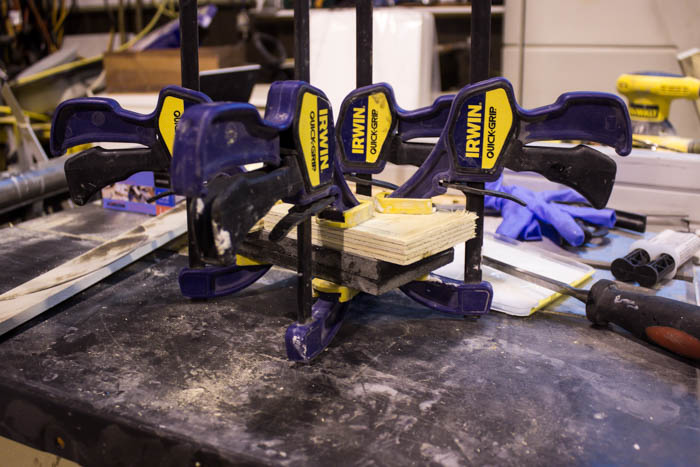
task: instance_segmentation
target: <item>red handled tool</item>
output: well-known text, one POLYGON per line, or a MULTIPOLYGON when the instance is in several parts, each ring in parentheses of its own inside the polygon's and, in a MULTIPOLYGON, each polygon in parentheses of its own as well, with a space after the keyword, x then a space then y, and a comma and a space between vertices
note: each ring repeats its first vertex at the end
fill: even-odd
POLYGON ((572 287, 567 284, 516 267, 489 257, 483 256, 483 264, 557 292, 571 296, 586 304, 586 316, 593 323, 599 325, 616 324, 636 336, 650 341, 674 353, 700 361, 700 307, 675 300, 648 294, 629 286, 625 286, 609 280, 598 280, 588 291, 572 287))

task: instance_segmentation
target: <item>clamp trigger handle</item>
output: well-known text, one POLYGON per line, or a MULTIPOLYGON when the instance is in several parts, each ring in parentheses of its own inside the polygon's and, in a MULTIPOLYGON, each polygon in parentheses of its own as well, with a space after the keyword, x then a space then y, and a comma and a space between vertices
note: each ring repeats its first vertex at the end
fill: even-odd
POLYGON ((168 171, 170 163, 170 158, 148 148, 137 148, 110 150, 99 147, 93 147, 71 157, 65 162, 64 169, 71 198, 76 204, 82 206, 97 192, 104 187, 126 179, 137 172, 146 171, 168 171))
POLYGON ((515 196, 510 194, 494 190, 484 189, 480 189, 469 186, 467 183, 455 182, 446 182, 443 180, 439 182, 440 186, 459 190, 466 194, 472 194, 482 196, 490 196, 502 198, 515 202, 523 207, 527 207, 527 203, 515 196))

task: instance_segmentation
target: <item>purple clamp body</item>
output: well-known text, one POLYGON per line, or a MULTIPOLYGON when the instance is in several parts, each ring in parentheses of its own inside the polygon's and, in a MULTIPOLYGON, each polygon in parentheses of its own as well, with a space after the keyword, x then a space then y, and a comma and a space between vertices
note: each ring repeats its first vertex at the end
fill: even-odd
MULTIPOLYGON (((529 111, 524 110, 517 105, 510 83, 501 77, 464 87, 455 97, 440 138, 425 162, 413 176, 389 196, 394 197, 425 198, 444 193, 446 189, 440 182, 491 181, 501 175, 510 145, 515 139, 524 144, 535 141, 557 139, 581 139, 611 145, 623 156, 631 151, 631 138, 629 116, 623 102, 614 95, 599 93, 568 93, 561 96, 554 104, 529 111)), ((410 297, 422 304, 443 312, 461 314, 481 314, 487 312, 491 305, 492 289, 488 282, 467 283, 431 274, 431 280, 412 282, 400 288, 410 297)))
POLYGON ((445 95, 437 98, 431 106, 409 111, 402 109, 397 105, 397 111, 399 118, 397 132, 402 141, 408 141, 415 138, 434 137, 439 137, 446 123, 452 103, 455 95, 445 95))
MULTIPOLYGON (((77 98, 60 103, 54 115, 51 136, 51 149, 53 154, 59 155, 69 148, 79 144, 103 142, 121 142, 141 144, 170 160, 170 150, 164 139, 159 119, 165 107, 169 113, 164 120, 166 125, 180 126, 183 122, 181 109, 196 113, 198 103, 212 102, 205 94, 176 86, 169 86, 160 91, 157 107, 151 114, 141 114, 123 109, 115 100, 107 98, 77 98), (165 100, 170 97, 174 99, 171 103, 165 100)), ((243 266, 232 265, 223 267, 183 268, 178 277, 182 295, 191 298, 210 298, 234 293, 255 282, 269 270, 270 265, 243 266)), ((179 172, 192 175, 189 180, 194 181, 196 175, 204 172, 209 175, 221 171, 232 173, 243 172, 236 167, 218 167, 209 174, 208 161, 201 162, 179 157, 178 162, 186 162, 185 168, 178 164, 179 172)), ((244 127, 227 126, 228 136, 236 135, 240 144, 245 139, 244 127)), ((234 108, 242 107, 260 121, 259 114, 253 106, 233 104, 234 108)), ((133 167, 143 170, 149 169, 139 161, 134 161, 133 167)), ((106 156, 99 155, 89 162, 107 161, 106 156)), ((193 134, 185 128, 180 128, 179 133, 189 137, 193 134)), ((260 152, 262 147, 259 143, 253 148, 260 152)), ((187 188, 182 191, 189 195, 194 192, 187 188)), ((277 147, 275 154, 279 159, 279 151, 277 147)))
MULTIPOLYGON (((205 104, 191 107, 181 116, 175 138, 173 160, 171 166, 171 185, 176 192, 192 198, 205 196, 207 181, 220 174, 231 175, 243 173, 243 165, 255 162, 280 164, 278 132, 284 128, 268 122, 263 122, 256 107, 246 103, 226 103, 222 104, 205 104), (235 150, 236 157, 230 157, 230 153, 235 150)), ((241 266, 234 264, 223 266, 207 266, 200 268, 183 268, 177 276, 181 293, 188 298, 202 299, 230 295, 244 289, 258 280, 270 269, 271 265, 241 266)), ((189 234, 198 237, 197 231, 189 234)))
POLYGON ((320 354, 330 343, 340 328, 346 316, 350 301, 340 303, 338 294, 320 293, 313 305, 311 317, 307 323, 295 323, 289 326, 285 335, 285 344, 288 359, 292 361, 307 362, 320 354))
POLYGON ((60 103, 53 115, 50 142, 51 153, 56 156, 60 155, 67 149, 81 144, 105 142, 117 142, 141 144, 154 150, 170 154, 159 125, 158 118, 168 97, 182 100, 184 109, 196 103, 212 102, 210 98, 203 93, 176 86, 167 86, 160 91, 157 106, 151 114, 142 114, 123 109, 115 99, 94 97, 71 99, 60 103))
POLYGON ((276 166, 280 165, 280 147, 279 136, 280 128, 262 119, 256 107, 247 103, 212 103, 194 106, 187 110, 181 118, 175 137, 173 156, 171 167, 171 182, 173 190, 180 195, 196 198, 205 196, 207 183, 217 175, 240 173, 243 166, 254 163, 262 163, 276 166))
POLYGON ((413 281, 399 288, 406 294, 417 302, 435 310, 446 313, 466 316, 473 315, 483 315, 489 311, 492 303, 493 291, 491 284, 485 281, 477 283, 467 283, 435 274, 430 274, 430 279, 422 281, 413 281))
POLYGON ((560 139, 580 139, 612 146, 621 155, 627 155, 631 150, 631 124, 624 102, 618 97, 611 94, 592 92, 575 92, 563 94, 554 104, 531 110, 524 110, 517 105, 510 82, 502 78, 493 78, 461 89, 455 97, 445 126, 436 145, 419 170, 390 196, 419 198, 437 196, 447 190, 440 182, 486 182, 496 180, 502 172, 512 145, 525 144, 536 141, 560 139))
POLYGON ((195 299, 203 299, 229 295, 244 289, 258 280, 270 269, 272 265, 239 266, 232 265, 223 267, 209 266, 202 268, 182 268, 179 273, 178 278, 180 289, 183 296, 195 299))
POLYGON ((388 83, 379 83, 355 89, 343 101, 339 115, 336 136, 338 151, 337 163, 343 173, 366 173, 375 174, 382 171, 388 159, 387 155, 399 140, 404 141, 415 138, 440 136, 449 114, 453 96, 440 96, 432 105, 411 111, 406 111, 398 106, 393 89, 388 83))
POLYGON ((334 195, 333 208, 342 211, 359 204, 334 164, 335 156, 333 118, 329 101, 322 91, 302 81, 274 82, 269 92, 264 119, 253 105, 242 103, 220 103, 192 106, 182 115, 175 137, 171 174, 172 186, 175 192, 195 199, 192 210, 194 230, 192 234, 204 260, 221 266, 182 270, 180 277, 181 290, 185 296, 204 298, 233 293, 255 282, 270 266, 238 267, 230 265, 236 244, 247 233, 247 227, 237 220, 241 215, 248 221, 267 211, 268 202, 273 203, 279 198, 271 199, 279 194, 284 201, 303 206, 334 195), (227 232, 232 240, 224 252, 214 250, 212 241, 218 232, 227 232), (251 195, 253 188, 261 193, 261 198, 241 199, 236 189, 245 185, 250 190, 240 190, 243 198, 251 195), (264 163, 264 168, 244 173, 243 166, 252 163, 264 163), (271 183, 268 191, 261 181, 274 180, 277 173, 284 182, 271 183), (239 227, 234 236, 226 221, 239 227), (327 159, 322 160, 323 149, 327 149, 327 159))
POLYGON ((322 91, 302 81, 283 81, 273 83, 269 91, 264 120, 260 117, 257 109, 248 103, 218 103, 194 106, 187 110, 182 117, 175 137, 174 152, 171 174, 172 186, 176 193, 191 197, 201 197, 206 194, 206 183, 219 174, 228 174, 244 165, 255 163, 264 163, 267 169, 279 167, 282 163, 281 150, 295 150, 299 155, 298 169, 304 182, 305 188, 283 199, 287 202, 304 205, 339 192, 334 174, 334 133, 332 112, 329 101, 322 91), (323 134, 327 134, 327 159, 321 161, 315 143, 307 144, 307 136, 299 126, 309 118, 313 118, 314 134, 320 147, 323 134), (301 115, 313 107, 313 117, 301 115), (310 176, 308 164, 317 172, 310 176), (322 129, 322 113, 327 127, 322 129))
POLYGON ((574 92, 564 94, 553 104, 532 110, 525 110, 517 105, 510 82, 502 78, 495 78, 465 87, 455 96, 441 96, 430 106, 412 111, 401 109, 396 102, 393 90, 388 84, 380 83, 356 89, 345 98, 340 111, 336 138, 339 149, 338 163, 344 173, 364 173, 375 174, 381 172, 393 152, 398 150, 402 142, 421 137, 441 137, 454 163, 454 181, 491 181, 497 178, 503 168, 506 157, 500 157, 499 152, 506 152, 512 139, 518 139, 523 144, 540 140, 573 139, 596 142, 612 146, 623 156, 631 150, 630 122, 626 107, 620 98, 611 94, 591 92, 574 92))

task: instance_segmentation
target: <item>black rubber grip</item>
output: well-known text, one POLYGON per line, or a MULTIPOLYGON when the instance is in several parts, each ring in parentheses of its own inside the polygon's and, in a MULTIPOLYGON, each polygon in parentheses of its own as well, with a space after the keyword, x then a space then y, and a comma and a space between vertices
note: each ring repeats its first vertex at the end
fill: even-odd
POLYGON ((600 280, 590 289, 586 307, 587 318, 594 323, 600 325, 611 323, 618 325, 638 337, 649 340, 677 354, 700 361, 700 307, 690 304, 666 298, 619 288, 615 282, 608 280, 600 280))
POLYGON ((615 210, 616 218, 615 227, 631 230, 637 232, 644 233, 646 230, 647 216, 620 210, 615 210))
MULTIPOLYGON (((613 188, 616 174, 616 164, 612 158, 590 147, 582 145, 571 148, 531 146, 522 146, 519 151, 517 146, 510 150, 505 165, 509 169, 520 172, 527 171, 539 173, 552 182, 563 184, 575 190, 587 199, 594 208, 600 209, 606 206, 613 188)), ((513 141, 514 146, 520 142, 513 141)))
POLYGON ((141 148, 108 150, 101 147, 94 147, 76 154, 65 162, 64 168, 70 194, 73 201, 79 205, 84 205, 96 192, 109 185, 126 179, 137 172, 146 171, 168 171, 170 166, 170 158, 149 148, 141 148))
POLYGON ((234 263, 238 244, 243 241, 250 230, 259 219, 263 218, 278 200, 294 195, 303 189, 303 183, 299 170, 284 166, 267 172, 263 169, 234 175, 229 177, 220 177, 209 183, 207 199, 203 200, 203 213, 197 215, 198 223, 205 222, 210 223, 211 236, 209 240, 205 235, 197 235, 198 240, 204 240, 199 246, 209 262, 220 265, 229 265, 234 263))
POLYGON ((435 144, 427 143, 407 143, 403 142, 398 138, 394 138, 391 143, 391 144, 387 161, 399 165, 410 165, 420 167, 431 153, 435 146, 435 144))
POLYGON ((318 214, 333 203, 335 199, 334 195, 321 199, 309 205, 297 205, 291 208, 285 216, 277 222, 270 232, 268 237, 270 241, 277 242, 286 237, 289 232, 303 222, 318 214))

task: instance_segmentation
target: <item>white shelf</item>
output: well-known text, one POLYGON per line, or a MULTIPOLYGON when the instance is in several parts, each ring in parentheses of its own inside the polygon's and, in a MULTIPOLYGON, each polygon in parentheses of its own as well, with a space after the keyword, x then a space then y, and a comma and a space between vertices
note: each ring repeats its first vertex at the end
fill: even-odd
MULTIPOLYGON (((408 8, 428 12, 436 16, 467 16, 471 15, 471 5, 445 5, 443 6, 408 6, 386 7, 375 7, 375 9, 390 8, 408 8)), ((293 18, 293 9, 282 9, 274 11, 258 11, 260 12, 251 11, 251 14, 260 18, 293 18)), ((502 16, 505 10, 505 6, 492 6, 491 13, 495 16, 502 16)), ((351 9, 349 8, 339 9, 335 10, 351 9)))

